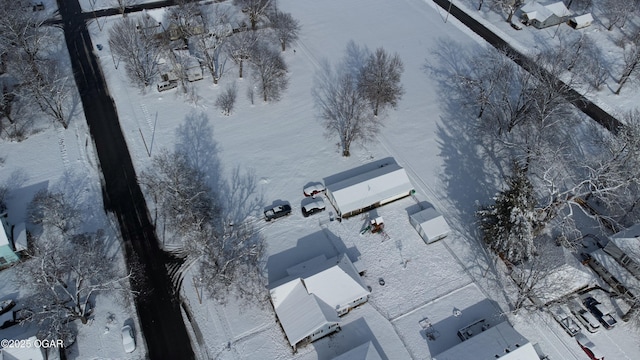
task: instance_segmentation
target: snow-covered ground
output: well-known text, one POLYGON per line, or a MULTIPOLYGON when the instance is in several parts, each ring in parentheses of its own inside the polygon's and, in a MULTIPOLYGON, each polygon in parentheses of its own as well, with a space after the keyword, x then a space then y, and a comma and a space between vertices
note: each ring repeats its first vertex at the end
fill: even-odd
MULTIPOLYGON (((208 116, 225 175, 235 166, 254 169, 267 205, 279 199, 291 202, 294 215, 259 226, 268 246, 267 270, 270 281, 281 279, 286 268, 321 254, 332 256, 345 251, 353 260, 360 259, 367 269, 364 282, 372 288, 371 300, 343 317, 342 331, 292 352, 269 304, 263 307, 236 300, 223 305, 203 298, 187 272, 182 291, 197 322, 191 330, 202 334, 206 344, 196 351, 205 358, 236 359, 329 359, 368 341, 387 359, 427 359, 449 346, 451 334, 442 330, 440 341, 428 342, 423 336, 418 322, 427 316, 434 325, 450 317, 454 308, 491 319, 507 311, 510 288, 504 288, 490 270, 493 259, 487 257, 474 236, 473 215, 477 201, 484 202, 497 190, 490 184, 482 183, 482 169, 472 144, 466 142, 457 125, 455 112, 443 106, 440 85, 423 69, 426 63, 434 64, 442 59, 435 54, 451 51, 450 61, 456 62, 455 49, 473 49, 483 46, 482 41, 451 17, 429 0, 335 0, 315 1, 279 0, 278 8, 291 13, 303 25, 299 40, 283 55, 289 67, 290 85, 281 102, 251 104, 244 93, 252 85, 248 76, 238 80, 236 67, 228 60, 219 85, 213 85, 210 76, 194 84, 199 98, 195 103, 187 101, 178 89, 159 93, 152 87, 143 93, 130 86, 122 64, 112 57, 108 45, 108 30, 120 16, 90 22, 93 44, 103 44, 103 50, 96 51, 118 111, 121 124, 136 170, 142 171, 161 148, 172 148, 178 139, 176 127, 199 116, 208 116), (311 93, 313 76, 323 58, 333 63, 340 61, 349 40, 372 49, 379 47, 399 54, 405 66, 402 82, 406 92, 397 109, 389 112, 380 135, 370 143, 353 147, 351 158, 343 158, 334 140, 323 137, 324 130, 316 118, 311 93), (409 223, 407 214, 416 208, 416 199, 410 197, 375 210, 385 221, 388 240, 379 235, 359 233, 365 219, 359 215, 339 223, 329 221, 328 211, 304 219, 300 213, 303 185, 370 161, 392 155, 406 169, 416 189, 418 201, 431 202, 449 222, 454 232, 444 240, 426 245, 409 223), (233 81, 238 85, 237 106, 231 117, 224 116, 212 105, 220 92, 233 81)), ((0 180, 19 190, 10 200, 11 221, 20 221, 30 195, 39 188, 56 182, 67 169, 87 175, 93 190, 99 190, 97 165, 84 120, 78 115, 67 130, 48 129, 21 143, 0 143, 3 160, 0 180)), ((106 297, 100 297, 94 322, 82 328, 72 358, 126 358, 120 343, 119 327, 132 316, 131 310, 106 297), (108 322, 107 312, 116 313, 116 321, 108 322)), ((586 355, 547 313, 524 313, 508 317, 518 331, 546 352, 553 359, 582 359, 586 355)), ((615 329, 588 336, 609 359, 633 359, 638 347, 637 338, 625 323, 615 329)), ((553 38, 548 30, 525 29, 515 33, 500 15, 484 10, 475 16, 485 18, 492 28, 524 49, 553 38)), ((592 97, 614 109, 627 109, 633 101, 631 85, 618 98, 605 89, 592 97)), ((18 291, 7 280, 11 272, 2 271, 2 296, 18 291)), ((137 349, 132 358, 144 357, 144 349, 137 349)), ((161 19, 162 9, 148 13, 161 19)), ((89 10, 92 0, 85 0, 82 7, 89 10)), ((595 26, 580 31, 601 32, 595 26)), ((471 0, 459 2, 473 9, 471 0)))

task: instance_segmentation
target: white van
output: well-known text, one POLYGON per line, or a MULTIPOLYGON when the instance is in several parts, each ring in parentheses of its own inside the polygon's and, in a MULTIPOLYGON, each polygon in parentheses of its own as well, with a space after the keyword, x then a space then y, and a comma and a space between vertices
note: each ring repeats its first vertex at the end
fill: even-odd
POLYGON ((158 83, 157 86, 158 91, 161 92, 167 90, 172 89, 177 87, 177 82, 168 81, 165 81, 158 83))

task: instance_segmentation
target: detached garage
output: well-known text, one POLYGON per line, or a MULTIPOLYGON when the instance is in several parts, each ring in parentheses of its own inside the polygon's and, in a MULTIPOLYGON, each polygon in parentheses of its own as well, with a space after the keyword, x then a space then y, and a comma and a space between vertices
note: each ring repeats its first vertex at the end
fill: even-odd
POLYGON ((327 198, 334 207, 340 217, 345 218, 362 213, 410 195, 414 189, 404 169, 397 164, 393 158, 386 158, 324 179, 327 198))
POLYGON ((446 237, 450 233, 450 229, 446 221, 441 214, 438 213, 435 209, 431 207, 411 215, 409 219, 411 223, 416 230, 427 244, 437 241, 446 237))

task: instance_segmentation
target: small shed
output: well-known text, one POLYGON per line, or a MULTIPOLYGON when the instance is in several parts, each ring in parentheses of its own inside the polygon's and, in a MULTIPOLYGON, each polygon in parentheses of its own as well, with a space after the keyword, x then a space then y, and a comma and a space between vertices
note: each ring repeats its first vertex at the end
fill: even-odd
POLYGON ((443 216, 432 207, 413 214, 409 218, 410 222, 423 239, 428 244, 437 241, 446 237, 450 232, 450 228, 443 216))
POLYGON ((340 217, 345 218, 362 213, 410 195, 415 190, 404 169, 396 163, 393 158, 387 158, 382 160, 367 164, 340 174, 335 175, 324 179, 327 199, 334 207, 340 217))
POLYGON ((586 28, 584 27, 590 26, 593 21, 593 18, 590 12, 586 14, 582 15, 571 18, 568 23, 572 28, 577 29, 586 28))

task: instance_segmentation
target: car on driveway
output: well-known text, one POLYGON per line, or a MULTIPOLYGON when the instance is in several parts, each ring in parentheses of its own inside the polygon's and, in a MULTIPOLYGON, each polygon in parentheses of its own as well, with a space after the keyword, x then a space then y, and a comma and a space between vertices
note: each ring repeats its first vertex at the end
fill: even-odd
POLYGON ((280 205, 274 205, 268 208, 264 211, 265 220, 268 221, 279 218, 285 216, 290 215, 291 211, 291 206, 288 204, 284 204, 280 205))
POLYGON ((311 183, 304 187, 303 192, 306 197, 310 197, 323 192, 325 191, 325 186, 321 183, 311 183))
POLYGON ((136 347, 136 345, 134 335, 131 326, 127 325, 123 326, 121 331, 122 337, 122 341, 124 349, 126 353, 130 353, 134 351, 136 347))
POLYGON ((304 217, 308 217, 308 216, 318 212, 324 211, 325 210, 325 206, 324 202, 321 198, 317 198, 312 201, 302 206, 302 212, 304 217))
POLYGON ((578 320, 589 332, 594 333, 598 332, 600 328, 600 325, 597 319, 580 304, 575 300, 571 300, 569 305, 571 312, 578 320))
POLYGON ((585 306, 595 317, 606 329, 610 329, 614 327, 617 321, 610 313, 603 310, 598 306, 602 304, 594 298, 590 296, 583 299, 583 303, 585 306))
POLYGON ((577 333, 575 337, 578 344, 588 356, 590 360, 604 360, 604 356, 600 353, 598 349, 586 336, 581 333, 577 333))

